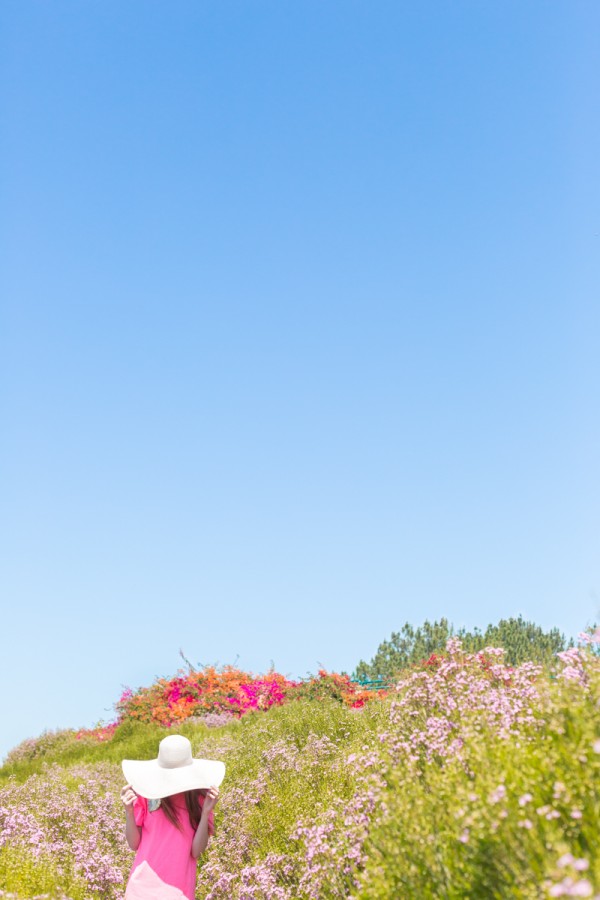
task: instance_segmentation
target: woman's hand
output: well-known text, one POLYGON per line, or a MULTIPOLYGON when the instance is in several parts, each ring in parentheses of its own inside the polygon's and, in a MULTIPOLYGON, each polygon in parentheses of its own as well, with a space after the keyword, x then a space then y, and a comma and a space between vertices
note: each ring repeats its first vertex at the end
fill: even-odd
POLYGON ((137 798, 137 795, 131 786, 128 784, 122 788, 120 796, 123 803, 127 811, 132 811, 134 802, 137 798))
POLYGON ((126 839, 129 846, 132 850, 137 850, 141 840, 141 835, 142 829, 135 822, 134 805, 137 795, 131 786, 128 784, 121 789, 121 799, 125 807, 126 815, 126 839))
POLYGON ((215 807, 219 799, 219 791, 215 786, 211 786, 208 790, 205 796, 203 805, 202 810, 207 813, 211 812, 215 807))

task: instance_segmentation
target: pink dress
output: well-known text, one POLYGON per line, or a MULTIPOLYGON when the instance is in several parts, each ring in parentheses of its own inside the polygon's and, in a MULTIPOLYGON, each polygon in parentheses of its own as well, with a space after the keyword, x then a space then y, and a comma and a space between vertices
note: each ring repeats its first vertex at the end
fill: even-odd
MULTIPOLYGON (((191 848, 195 831, 190 824, 184 794, 176 794, 171 797, 182 826, 182 832, 169 821, 160 807, 149 813, 147 799, 138 796, 134 802, 134 820, 142 830, 140 843, 136 852, 125 896, 127 900, 194 900, 195 894, 197 860, 192 857, 191 848)), ((208 825, 208 835, 214 834, 214 812, 210 811, 208 825)), ((201 807, 205 799, 200 795, 199 799, 201 807)))

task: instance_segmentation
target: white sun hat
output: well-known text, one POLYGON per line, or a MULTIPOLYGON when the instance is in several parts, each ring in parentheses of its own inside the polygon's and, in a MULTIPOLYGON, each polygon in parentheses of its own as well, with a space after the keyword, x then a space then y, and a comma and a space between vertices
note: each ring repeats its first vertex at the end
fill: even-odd
POLYGON ((191 743, 186 737, 179 735, 169 735, 160 742, 157 760, 122 760, 122 769, 126 779, 136 793, 147 799, 159 799, 173 794, 196 789, 205 789, 212 786, 219 787, 225 775, 225 763, 215 760, 196 759, 192 757, 191 743))

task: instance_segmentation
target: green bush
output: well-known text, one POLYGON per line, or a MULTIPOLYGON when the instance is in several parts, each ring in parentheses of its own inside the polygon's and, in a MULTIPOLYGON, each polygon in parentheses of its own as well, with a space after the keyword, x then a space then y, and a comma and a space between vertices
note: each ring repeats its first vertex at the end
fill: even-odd
POLYGON ((382 900, 393 897, 406 897, 487 900, 494 898, 528 900, 563 895, 580 883, 576 896, 593 896, 592 885, 600 886, 600 671, 590 668, 590 683, 584 691, 577 682, 560 680, 547 687, 539 714, 544 726, 539 733, 515 740, 500 740, 475 721, 462 757, 429 764, 417 773, 411 765, 395 765, 387 771, 388 788, 383 805, 373 823, 368 844, 368 856, 360 893, 361 900, 382 900))

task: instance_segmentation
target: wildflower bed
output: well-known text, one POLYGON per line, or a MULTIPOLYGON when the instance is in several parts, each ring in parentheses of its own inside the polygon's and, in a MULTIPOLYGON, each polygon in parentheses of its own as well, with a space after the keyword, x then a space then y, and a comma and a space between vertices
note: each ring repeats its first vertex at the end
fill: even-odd
MULTIPOLYGON (((322 683, 293 703, 285 685, 286 698, 245 709, 193 708, 194 712, 170 723, 191 739, 195 755, 225 759, 229 769, 217 815, 217 832, 199 869, 197 897, 206 900, 326 900, 336 898, 525 898, 572 896, 600 898, 600 662, 589 646, 565 651, 555 680, 532 664, 509 668, 496 648, 469 655, 452 639, 445 653, 406 673, 391 694, 354 707, 322 683)), ((78 900, 122 898, 131 856, 124 842, 123 813, 118 794, 122 781, 119 762, 122 757, 155 757, 157 740, 168 732, 160 715, 127 715, 105 735, 60 733, 17 747, 0 773, 0 896, 68 898, 78 900)), ((275 687, 262 696, 275 697, 275 687)))

